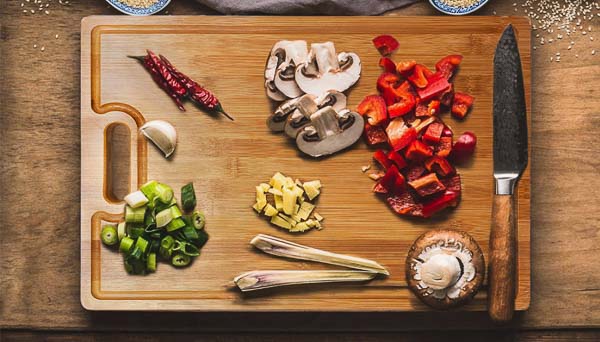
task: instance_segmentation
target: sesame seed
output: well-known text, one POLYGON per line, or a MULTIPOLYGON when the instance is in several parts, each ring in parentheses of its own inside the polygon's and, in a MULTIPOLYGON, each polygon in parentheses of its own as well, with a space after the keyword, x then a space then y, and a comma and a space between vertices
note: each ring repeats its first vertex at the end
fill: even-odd
POLYGON ((57 33, 55 36, 55 39, 58 39, 59 37, 59 36, 57 33))
POLYGON ((43 45, 40 50, 43 51, 45 51, 45 47, 43 45))
POLYGON ((596 53, 596 50, 592 50, 591 53, 593 55, 597 54, 596 53))
POLYGON ((50 13, 47 9, 45 12, 46 15, 49 15, 50 13))
POLYGON ((35 44, 34 43, 33 48, 37 48, 37 44, 35 44))

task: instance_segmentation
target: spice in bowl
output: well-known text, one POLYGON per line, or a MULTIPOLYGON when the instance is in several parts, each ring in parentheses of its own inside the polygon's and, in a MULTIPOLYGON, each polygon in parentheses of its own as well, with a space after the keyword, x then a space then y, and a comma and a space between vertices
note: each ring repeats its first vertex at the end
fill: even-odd
POLYGON ((488 0, 430 0, 431 5, 441 12, 452 15, 463 15, 471 13, 477 10, 487 3, 488 0))
POLYGON ((117 0, 120 2, 128 6, 136 8, 149 8, 153 5, 159 1, 157 0, 117 0))
POLYGON ((156 13, 162 10, 169 4, 170 0, 107 0, 107 2, 120 12, 130 15, 138 16, 142 16, 151 15, 156 13))

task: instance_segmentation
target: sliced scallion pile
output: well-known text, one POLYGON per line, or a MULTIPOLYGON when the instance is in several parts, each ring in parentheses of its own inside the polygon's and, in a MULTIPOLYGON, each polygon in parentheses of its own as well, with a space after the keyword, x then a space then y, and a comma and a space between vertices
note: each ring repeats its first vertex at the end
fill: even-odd
POLYGON ((116 225, 104 225, 101 234, 101 241, 108 246, 118 246, 119 251, 123 254, 125 268, 129 274, 144 274, 156 271, 158 260, 166 261, 177 267, 183 267, 189 265, 195 256, 199 256, 200 250, 208 240, 208 235, 204 229, 205 219, 203 214, 197 211, 193 211, 196 205, 196 199, 192 182, 181 188, 182 206, 186 212, 194 212, 189 215, 183 215, 182 211, 178 205, 171 187, 153 180, 146 183, 137 191, 125 196, 126 203, 124 216, 125 220, 116 225))

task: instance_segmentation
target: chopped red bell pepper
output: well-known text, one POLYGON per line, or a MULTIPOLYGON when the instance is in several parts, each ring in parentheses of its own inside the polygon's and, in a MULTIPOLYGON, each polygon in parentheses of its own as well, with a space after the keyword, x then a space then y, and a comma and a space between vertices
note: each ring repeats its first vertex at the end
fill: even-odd
POLYGON ((410 160, 417 161, 421 161, 433 155, 433 149, 419 140, 414 140, 408 147, 405 152, 405 158, 410 160))
POLYGON ((431 78, 433 74, 427 67, 421 64, 416 64, 413 69, 413 72, 406 78, 410 81, 418 88, 425 88, 428 84, 428 78, 431 78))
POLYGON ((445 186, 447 191, 452 191, 460 194, 461 192, 461 179, 459 174, 455 174, 454 176, 447 178, 441 180, 442 184, 445 186))
POLYGON ((415 111, 417 117, 424 117, 436 115, 441 112, 440 111, 440 101, 436 100, 432 100, 427 103, 427 102, 420 101, 417 105, 415 111))
POLYGON ((393 36, 389 35, 382 35, 375 37, 372 41, 374 45, 380 53, 381 55, 386 56, 390 54, 394 51, 399 47, 399 43, 393 36))
POLYGON ((448 137, 446 136, 442 136, 439 143, 434 147, 434 151, 437 156, 444 157, 448 157, 450 154, 452 150, 452 136, 448 137))
POLYGON ((396 118, 390 122, 385 130, 388 137, 388 141, 390 145, 394 151, 398 151, 409 145, 412 141, 416 140, 417 136, 417 130, 413 127, 408 127, 401 118, 396 118))
POLYGON ((390 167, 394 165, 392 160, 389 159, 388 156, 383 150, 380 149, 373 153, 373 159, 375 159, 380 165, 384 170, 386 170, 390 167))
POLYGON ((377 81, 377 90, 383 93, 384 89, 394 88, 396 84, 400 82, 400 77, 394 73, 384 72, 379 77, 377 81))
POLYGON ((464 118, 471 107, 473 103, 474 99, 473 97, 465 93, 455 92, 451 111, 454 117, 461 119, 464 118))
POLYGON ((416 61, 412 60, 408 61, 398 62, 396 65, 396 71, 402 75, 402 76, 407 77, 411 74, 412 74, 413 70, 416 65, 416 61))
POLYGON ((387 109, 390 119, 405 115, 411 112, 415 107, 415 98, 411 93, 406 93, 401 96, 397 97, 397 102, 387 107, 387 109))
POLYGON ((443 105, 447 108, 451 108, 453 102, 454 96, 454 87, 451 83, 449 88, 439 96, 440 102, 443 105))
POLYGON ((423 217, 423 206, 421 203, 417 203, 413 195, 409 192, 405 192, 401 194, 388 197, 387 201, 391 208, 397 213, 402 215, 406 215, 418 217, 423 217))
POLYGON ((460 194, 455 192, 449 191, 445 191, 444 194, 433 199, 424 204, 423 203, 422 213, 423 217, 429 217, 445 208, 449 206, 454 206, 458 205, 460 194))
POLYGON ((373 191, 379 193, 402 193, 405 188, 405 181, 403 176, 398 170, 395 165, 391 165, 387 170, 385 175, 377 182, 373 188, 373 191))
POLYGON ((387 142, 388 140, 384 126, 373 126, 366 122, 365 125, 364 134, 366 141, 368 145, 374 145, 387 142))
POLYGON ((393 60, 388 57, 381 57, 379 61, 379 66, 383 68, 385 72, 391 73, 395 73, 396 71, 396 65, 393 61, 393 60))
POLYGON ((432 145, 440 142, 440 139, 442 135, 445 125, 439 122, 434 122, 428 126, 426 131, 425 132, 422 136, 422 140, 427 143, 432 145))
POLYGON ((448 161, 448 160, 442 157, 437 156, 433 156, 425 161, 424 165, 428 171, 436 173, 439 176, 443 178, 451 175, 455 173, 455 169, 452 166, 448 161))
POLYGON ((406 169, 404 174, 405 174, 407 180, 409 181, 413 181, 421 177, 427 170, 420 164, 412 164, 406 169))
POLYGON ((430 173, 415 180, 407 182, 419 195, 419 196, 424 197, 437 193, 446 189, 444 185, 440 182, 435 173, 430 173))
POLYGON ((390 151, 387 155, 387 159, 395 164, 399 170, 401 170, 407 166, 407 163, 400 153, 396 151, 390 151))
POLYGON ((464 56, 460 55, 450 55, 443 58, 436 63, 436 71, 442 75, 447 79, 449 79, 453 76, 454 72, 461 62, 464 56))
POLYGON ((367 117, 367 122, 371 125, 375 126, 385 122, 387 119, 387 111, 386 104, 384 100, 381 96, 375 95, 367 95, 363 100, 357 107, 357 112, 362 115, 367 117))
POLYGON ((428 85, 424 88, 416 90, 421 100, 426 101, 438 96, 442 94, 448 90, 451 86, 447 79, 440 74, 436 73, 428 79, 428 85))
POLYGON ((452 129, 448 126, 445 125, 443 130, 442 133, 442 137, 453 137, 453 133, 452 129))

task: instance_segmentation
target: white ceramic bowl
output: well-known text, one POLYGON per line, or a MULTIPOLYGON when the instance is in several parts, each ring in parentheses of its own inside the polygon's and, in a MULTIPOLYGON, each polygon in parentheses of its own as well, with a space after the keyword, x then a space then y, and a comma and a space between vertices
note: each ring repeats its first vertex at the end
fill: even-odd
POLYGON ((456 7, 445 4, 442 0, 429 0, 432 6, 437 9, 437 10, 446 14, 453 15, 464 15, 472 13, 476 11, 485 5, 489 0, 479 0, 471 6, 465 7, 456 7))
POLYGON ((138 8, 129 6, 117 0, 106 0, 109 4, 122 13, 134 16, 146 16, 151 15, 157 13, 165 8, 170 2, 170 0, 159 0, 148 8, 138 8))

